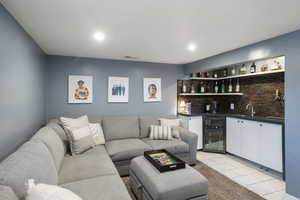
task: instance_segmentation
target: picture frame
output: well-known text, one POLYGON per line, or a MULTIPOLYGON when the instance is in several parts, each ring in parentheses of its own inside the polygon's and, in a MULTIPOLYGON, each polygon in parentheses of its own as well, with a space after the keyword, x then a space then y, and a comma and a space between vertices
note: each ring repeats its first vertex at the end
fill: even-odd
POLYGON ((68 80, 68 103, 73 104, 89 104, 93 103, 93 76, 72 75, 69 75, 68 80))
POLYGON ((128 103, 129 99, 129 78, 127 77, 120 77, 112 76, 108 78, 108 102, 113 103, 128 103))
POLYGON ((144 78, 143 82, 144 88, 144 102, 160 102, 162 100, 161 83, 161 78, 144 78))

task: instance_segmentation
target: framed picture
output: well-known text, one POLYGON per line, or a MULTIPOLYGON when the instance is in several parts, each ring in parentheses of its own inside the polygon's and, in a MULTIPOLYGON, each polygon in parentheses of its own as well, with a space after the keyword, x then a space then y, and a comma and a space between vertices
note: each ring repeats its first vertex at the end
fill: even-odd
POLYGON ((124 103, 128 102, 129 92, 129 78, 127 77, 109 77, 108 88, 108 102, 120 103, 124 103))
POLYGON ((161 101, 161 78, 144 78, 144 102, 157 102, 161 101))
POLYGON ((92 103, 93 101, 93 77, 91 76, 79 76, 71 75, 69 76, 68 87, 68 103, 92 103))

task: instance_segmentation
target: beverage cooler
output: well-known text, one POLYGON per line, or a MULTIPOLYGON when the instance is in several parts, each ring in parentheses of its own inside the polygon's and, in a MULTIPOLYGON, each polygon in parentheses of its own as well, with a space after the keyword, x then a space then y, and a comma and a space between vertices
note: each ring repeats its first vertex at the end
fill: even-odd
POLYGON ((203 151, 207 152, 222 153, 226 153, 226 118, 223 116, 204 116, 203 121, 203 151))

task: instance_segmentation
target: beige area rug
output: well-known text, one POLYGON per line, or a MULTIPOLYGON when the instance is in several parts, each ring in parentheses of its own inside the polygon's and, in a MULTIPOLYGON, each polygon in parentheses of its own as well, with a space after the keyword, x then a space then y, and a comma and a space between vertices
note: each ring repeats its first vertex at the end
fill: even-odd
MULTIPOLYGON (((208 191, 209 200, 264 200, 264 198, 263 198, 251 191, 250 191, 244 187, 234 182, 213 169, 208 167, 208 166, 200 162, 198 164, 194 166, 194 168, 207 178, 209 182, 209 193, 208 191)), ((129 178, 127 177, 123 177, 123 180, 133 200, 136 200, 131 190, 130 191, 129 182, 128 184, 129 178)))

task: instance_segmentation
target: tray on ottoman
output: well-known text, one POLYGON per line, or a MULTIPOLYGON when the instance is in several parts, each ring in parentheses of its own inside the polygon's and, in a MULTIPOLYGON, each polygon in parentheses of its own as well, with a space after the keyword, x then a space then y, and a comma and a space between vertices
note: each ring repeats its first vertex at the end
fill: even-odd
POLYGON ((137 200, 208 200, 208 180, 197 171, 188 165, 183 169, 161 173, 143 156, 134 158, 131 162, 129 171, 130 177, 129 182, 132 190, 135 195, 137 200))
POLYGON ((161 172, 171 171, 179 169, 185 168, 185 162, 175 156, 169 152, 163 149, 161 150, 144 151, 144 157, 155 167, 161 172))

